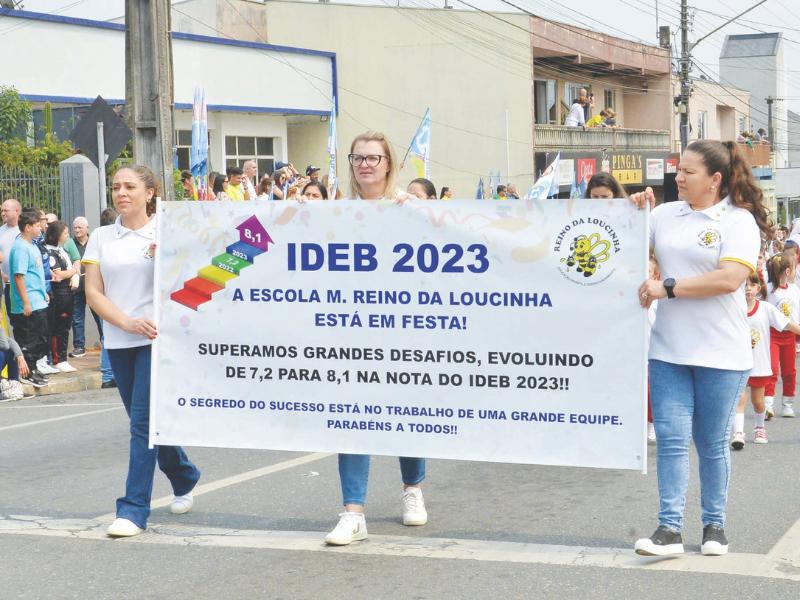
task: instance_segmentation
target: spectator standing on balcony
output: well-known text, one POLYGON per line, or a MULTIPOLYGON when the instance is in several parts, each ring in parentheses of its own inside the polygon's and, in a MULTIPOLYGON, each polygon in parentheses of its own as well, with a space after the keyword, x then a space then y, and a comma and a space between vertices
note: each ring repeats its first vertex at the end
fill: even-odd
POLYGON ((583 105, 584 115, 584 120, 587 121, 591 118, 592 114, 592 110, 595 105, 595 98, 594 93, 590 92, 585 88, 581 88, 580 95, 587 99, 583 105))
POLYGON ((583 88, 579 97, 573 101, 572 106, 564 124, 569 127, 586 127, 586 121, 584 108, 587 103, 588 105, 588 99, 584 92, 586 92, 583 88))
POLYGON ((516 187, 514 184, 508 184, 506 189, 507 195, 509 199, 519 199, 520 197, 516 187))
POLYGON ((763 143, 769 143, 766 130, 763 128, 759 128, 756 133, 754 137, 755 141, 763 143))
POLYGON ((613 108, 607 107, 605 110, 605 117, 602 123, 602 126, 607 127, 617 127, 616 113, 613 108))

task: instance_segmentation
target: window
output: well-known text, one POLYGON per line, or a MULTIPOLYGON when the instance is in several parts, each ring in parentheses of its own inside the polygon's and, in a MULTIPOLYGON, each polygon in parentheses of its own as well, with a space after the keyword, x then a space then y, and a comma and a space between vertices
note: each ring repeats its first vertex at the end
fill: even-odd
POLYGON ((565 102, 570 108, 573 103, 580 95, 580 89, 587 89, 582 85, 569 83, 565 83, 565 102))
POLYGON ((176 167, 180 170, 190 170, 190 157, 192 141, 192 130, 176 130, 176 136, 175 140, 177 161, 176 167))
POLYGON ((255 159, 257 163, 257 178, 264 174, 269 174, 273 172, 275 160, 274 154, 275 138, 243 136, 225 136, 225 161, 226 167, 235 166, 241 167, 245 161, 255 159))
POLYGON ((697 134, 697 139, 706 139, 707 135, 707 111, 698 111, 697 134))
POLYGON ((743 116, 739 118, 739 127, 738 132, 741 133, 747 131, 746 121, 746 117, 743 116))
POLYGON ((616 110, 616 90, 610 89, 605 89, 604 92, 604 101, 603 108, 611 108, 616 110))
POLYGON ((556 80, 543 80, 535 79, 534 85, 535 122, 539 124, 557 124, 556 87, 556 80))

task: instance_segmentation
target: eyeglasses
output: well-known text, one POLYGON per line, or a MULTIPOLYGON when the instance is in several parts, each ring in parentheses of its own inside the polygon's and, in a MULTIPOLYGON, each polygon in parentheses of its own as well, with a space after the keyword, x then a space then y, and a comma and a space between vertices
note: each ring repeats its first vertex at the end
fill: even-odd
POLYGON ((367 155, 349 154, 348 159, 351 165, 357 167, 361 166, 363 162, 369 167, 374 167, 378 166, 383 158, 388 158, 387 156, 381 155, 367 155))

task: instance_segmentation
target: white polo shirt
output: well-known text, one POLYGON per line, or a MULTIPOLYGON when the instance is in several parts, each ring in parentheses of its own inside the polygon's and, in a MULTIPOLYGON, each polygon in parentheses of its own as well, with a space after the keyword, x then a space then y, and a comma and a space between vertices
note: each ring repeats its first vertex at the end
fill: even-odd
POLYGON ((775 306, 781 313, 794 322, 800 321, 800 288, 796 285, 792 283, 783 286, 779 286, 773 290, 771 284, 768 296, 769 303, 775 306))
MULTIPOLYGON (((106 296, 119 310, 130 317, 153 318, 154 260, 150 246, 155 242, 156 224, 155 218, 151 219, 148 224, 137 230, 131 230, 123 227, 119 216, 114 224, 97 228, 91 233, 82 262, 99 265, 106 296)), ((128 333, 104 320, 104 342, 107 349, 129 348, 151 344, 151 340, 145 337, 128 333)))
POLYGON ((4 224, 5 225, 0 226, 0 252, 2 252, 2 262, 0 265, 0 271, 7 277, 9 277, 10 251, 13 245, 20 232, 18 226, 10 227, 4 224))
MULTIPOLYGON (((653 210, 650 221, 650 238, 663 279, 700 276, 718 269, 722 261, 740 262, 755 272, 761 241, 758 227, 751 213, 745 209, 734 207, 728 197, 704 211, 695 211, 684 201, 671 202, 660 205, 653 210)), ((659 301, 656 321, 652 332, 649 358, 679 364, 731 370, 750 370, 753 365, 744 283, 736 292, 705 298, 676 298, 659 301)))
POLYGON ((747 314, 751 335, 751 343, 754 365, 750 377, 763 377, 773 375, 771 364, 770 347, 770 327, 782 332, 789 323, 789 319, 770 303, 756 301, 753 311, 747 314))

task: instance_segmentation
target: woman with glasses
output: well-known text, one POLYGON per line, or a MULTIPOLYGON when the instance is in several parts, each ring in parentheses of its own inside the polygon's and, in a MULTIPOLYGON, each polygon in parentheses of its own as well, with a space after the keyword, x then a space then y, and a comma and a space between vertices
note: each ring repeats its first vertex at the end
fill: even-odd
MULTIPOLYGON (((350 198, 368 200, 404 197, 405 193, 395 189, 397 162, 390 143, 382 133, 368 132, 356 137, 352 143, 349 156, 350 170, 350 198)), ((339 454, 339 471, 345 512, 341 513, 339 523, 325 538, 326 543, 333 545, 347 545, 354 541, 366 539, 367 533, 364 511, 370 463, 370 455, 339 454)), ((425 477, 425 458, 400 457, 400 463, 403 485, 403 524, 409 526, 419 526, 427 523, 427 514, 420 486, 425 477)))
POLYGON ((226 174, 217 174, 214 180, 213 185, 213 191, 216 199, 221 201, 226 200, 230 200, 226 192, 228 185, 229 180, 226 174))

